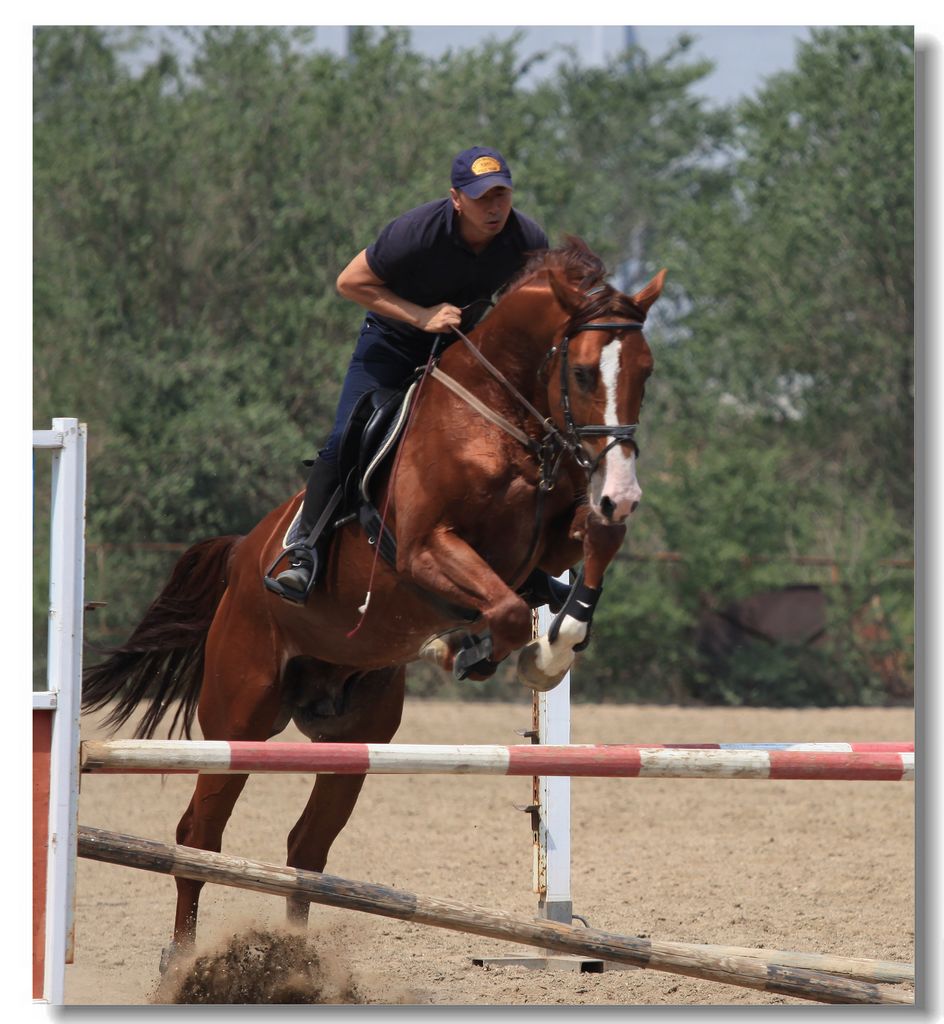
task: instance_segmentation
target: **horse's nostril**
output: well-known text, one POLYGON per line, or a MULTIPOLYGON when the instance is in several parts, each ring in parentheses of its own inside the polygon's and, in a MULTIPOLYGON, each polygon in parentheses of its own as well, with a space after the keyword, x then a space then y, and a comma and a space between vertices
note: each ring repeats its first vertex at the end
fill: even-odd
POLYGON ((634 501, 631 506, 630 510, 630 514, 631 513, 635 512, 639 505, 639 501, 634 501))
POLYGON ((611 498, 604 496, 601 501, 601 510, 606 519, 612 519, 615 509, 615 505, 611 498))

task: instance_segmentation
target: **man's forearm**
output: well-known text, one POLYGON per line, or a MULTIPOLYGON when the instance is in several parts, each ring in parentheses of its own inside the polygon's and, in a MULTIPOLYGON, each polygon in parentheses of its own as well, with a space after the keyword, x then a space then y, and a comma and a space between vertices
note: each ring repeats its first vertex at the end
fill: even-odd
POLYGON ((398 296, 388 288, 381 285, 367 284, 343 284, 338 289, 342 296, 377 314, 401 321, 422 329, 429 317, 429 310, 398 296))

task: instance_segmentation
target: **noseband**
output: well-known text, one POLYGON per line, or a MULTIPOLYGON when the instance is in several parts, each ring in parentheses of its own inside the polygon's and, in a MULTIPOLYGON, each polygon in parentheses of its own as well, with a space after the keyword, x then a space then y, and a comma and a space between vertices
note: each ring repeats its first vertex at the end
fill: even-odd
MULTIPOLYGON (((589 478, 595 472, 603 458, 615 445, 631 443, 638 457, 640 451, 634 436, 639 424, 594 424, 578 425, 574 422, 569 393, 569 363, 568 358, 569 346, 572 336, 591 330, 619 332, 644 330, 644 323, 631 321, 616 321, 612 322, 592 322, 584 324, 563 338, 558 348, 560 355, 560 384, 562 413, 565 421, 566 436, 573 457, 584 470, 589 478), (605 437, 612 439, 598 455, 592 457, 582 445, 583 439, 605 437)), ((553 356, 555 351, 552 347, 546 358, 548 362, 553 356)))

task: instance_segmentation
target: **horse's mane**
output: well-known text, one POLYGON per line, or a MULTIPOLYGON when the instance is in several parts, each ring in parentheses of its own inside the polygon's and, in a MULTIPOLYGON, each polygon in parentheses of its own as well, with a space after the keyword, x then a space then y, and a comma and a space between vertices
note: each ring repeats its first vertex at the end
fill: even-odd
MULTIPOLYGON (((578 292, 585 300, 575 307, 569 304, 564 307, 571 313, 571 325, 584 323, 605 315, 643 321, 646 313, 627 296, 606 283, 607 269, 603 262, 582 239, 566 234, 562 246, 531 254, 520 273, 508 283, 502 294, 509 295, 542 274, 547 274, 553 287, 554 279, 578 292)), ((561 298, 561 290, 555 287, 555 291, 561 298)))

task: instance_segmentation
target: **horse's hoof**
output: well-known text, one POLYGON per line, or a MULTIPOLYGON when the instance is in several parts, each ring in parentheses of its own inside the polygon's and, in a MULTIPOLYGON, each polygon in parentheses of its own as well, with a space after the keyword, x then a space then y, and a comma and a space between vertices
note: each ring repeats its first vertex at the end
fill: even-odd
POLYGON ((451 660, 455 649, 450 644, 449 639, 455 639, 456 633, 461 632, 464 636, 466 631, 449 630, 443 633, 432 636, 423 644, 419 651, 418 657, 431 663, 441 668, 451 667, 451 660))
POLYGON ((159 969, 162 976, 178 961, 184 957, 186 949, 176 942, 172 941, 169 945, 162 948, 159 969))
POLYGON ((521 650, 517 665, 517 674, 520 682, 536 692, 546 692, 552 689, 560 683, 569 670, 569 664, 561 672, 548 675, 538 667, 537 660, 540 649, 540 641, 532 641, 521 650))

